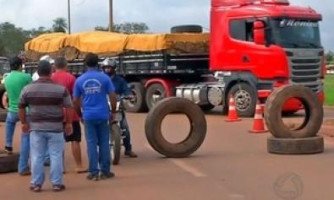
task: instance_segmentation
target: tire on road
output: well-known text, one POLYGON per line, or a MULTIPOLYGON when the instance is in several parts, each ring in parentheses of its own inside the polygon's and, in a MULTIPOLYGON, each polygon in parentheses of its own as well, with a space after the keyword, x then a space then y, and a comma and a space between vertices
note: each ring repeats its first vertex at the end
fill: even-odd
POLYGON ((121 131, 120 127, 116 124, 112 124, 111 127, 110 139, 111 141, 111 147, 110 152, 111 150, 111 156, 113 165, 118 165, 120 160, 121 152, 121 131))
POLYGON ((227 103, 226 108, 228 111, 228 104, 229 100, 228 98, 232 95, 234 96, 234 100, 236 109, 238 116, 243 117, 253 117, 255 112, 256 103, 257 99, 257 95, 256 91, 253 87, 246 83, 238 83, 231 88, 228 93, 226 101, 227 103))
POLYGON ((175 158, 179 158, 188 156, 194 152, 200 147, 203 142, 205 138, 207 129, 207 125, 205 117, 200 107, 191 101, 183 98, 174 97, 170 97, 162 100, 148 113, 145 123, 145 130, 147 139, 152 148, 161 154, 167 157, 175 158), (171 143, 165 139, 162 133, 161 126, 163 120, 167 115, 173 113, 181 113, 186 115, 189 120, 191 128, 189 133, 185 140, 181 141, 177 143, 171 143))
POLYGON ((202 26, 198 25, 181 25, 179 26, 175 26, 171 28, 171 33, 202 33, 203 31, 203 30, 202 26))
POLYGON ((6 120, 7 114, 7 110, 3 109, 0 109, 0 122, 5 122, 6 120))
POLYGON ((151 85, 147 88, 146 95, 146 103, 149 110, 151 110, 158 102, 166 97, 166 91, 162 84, 156 83, 151 85))
POLYGON ((129 85, 132 91, 132 95, 135 97, 134 100, 129 100, 124 102, 124 104, 126 111, 131 112, 137 113, 138 112, 143 112, 147 111, 147 108, 145 100, 145 89, 143 85, 139 82, 133 82, 129 84, 129 85))
POLYGON ((17 172, 18 168, 19 153, 14 153, 9 155, 5 153, 1 153, 3 154, 0 154, 0 173, 15 172, 17 172))
POLYGON ((274 137, 281 138, 299 138, 312 137, 316 136, 322 124, 323 118, 323 109, 316 96, 311 89, 298 85, 291 85, 287 86, 284 86, 274 91, 268 98, 265 105, 264 117, 267 127, 274 137), (286 101, 291 98, 295 98, 302 102, 305 110, 305 115, 304 122, 298 127, 292 130, 287 126, 283 123, 281 112, 282 114, 282 107, 286 101))
POLYGON ((300 138, 282 138, 268 137, 267 142, 267 149, 269 153, 280 154, 311 154, 320 153, 324 151, 324 141, 322 136, 314 136, 316 137, 300 138))

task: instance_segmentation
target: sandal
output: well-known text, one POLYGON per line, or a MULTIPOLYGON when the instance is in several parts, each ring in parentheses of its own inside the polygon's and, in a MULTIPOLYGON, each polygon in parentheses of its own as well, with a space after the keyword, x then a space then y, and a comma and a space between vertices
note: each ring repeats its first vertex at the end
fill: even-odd
POLYGON ((31 185, 29 189, 34 192, 41 192, 41 185, 31 185))
POLYGON ((59 192, 65 190, 65 185, 61 185, 63 184, 59 185, 53 185, 52 189, 53 189, 54 192, 59 192))
POLYGON ((85 168, 79 167, 75 169, 75 172, 79 174, 81 173, 85 173, 89 171, 85 168))

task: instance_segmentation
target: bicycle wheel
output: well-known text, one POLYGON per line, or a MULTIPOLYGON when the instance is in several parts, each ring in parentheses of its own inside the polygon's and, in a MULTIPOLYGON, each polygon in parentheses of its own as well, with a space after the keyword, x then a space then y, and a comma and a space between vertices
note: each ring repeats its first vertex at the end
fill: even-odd
POLYGON ((115 165, 119 164, 121 151, 121 131, 120 127, 116 124, 112 124, 111 126, 110 135, 110 150, 112 161, 113 164, 115 165))

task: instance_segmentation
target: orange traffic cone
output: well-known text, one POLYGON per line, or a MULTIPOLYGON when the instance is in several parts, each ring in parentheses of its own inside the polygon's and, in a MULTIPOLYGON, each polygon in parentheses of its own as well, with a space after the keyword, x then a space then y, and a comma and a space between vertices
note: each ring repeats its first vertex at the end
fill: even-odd
POLYGON ((226 120, 224 121, 228 122, 232 122, 239 121, 242 119, 238 118, 238 117, 235 106, 235 104, 233 96, 232 95, 229 99, 229 105, 228 116, 226 120))
POLYGON ((260 101, 257 101, 255 114, 254 117, 253 125, 253 129, 248 132, 255 133, 262 133, 267 132, 269 131, 265 129, 265 127, 263 119, 263 109, 260 103, 258 102, 260 101))

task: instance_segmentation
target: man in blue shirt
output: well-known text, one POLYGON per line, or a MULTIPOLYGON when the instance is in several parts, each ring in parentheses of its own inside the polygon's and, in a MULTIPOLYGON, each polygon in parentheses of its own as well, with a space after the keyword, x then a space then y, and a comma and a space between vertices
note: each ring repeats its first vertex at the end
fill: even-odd
MULTIPOLYGON (((116 74, 116 70, 117 64, 115 60, 106 58, 102 63, 102 67, 105 73, 109 75, 115 87, 115 91, 117 95, 124 96, 128 96, 132 95, 131 90, 128 86, 126 80, 122 77, 116 74)), ((130 134, 129 127, 127 123, 126 118, 122 118, 121 123, 120 121, 121 129, 125 130, 124 135, 123 143, 125 148, 125 155, 134 158, 138 156, 132 151, 132 149, 130 134)))
POLYGON ((81 116, 84 121, 87 146, 89 166, 87 179, 96 181, 100 179, 112 178, 114 174, 111 170, 111 162, 109 140, 109 121, 110 115, 108 102, 106 97, 109 96, 113 113, 116 109, 116 98, 115 89, 109 77, 105 74, 100 72, 98 68, 98 56, 92 53, 88 53, 85 59, 85 63, 88 68, 87 71, 76 80, 73 93, 73 100, 74 106, 79 116, 81 116))

